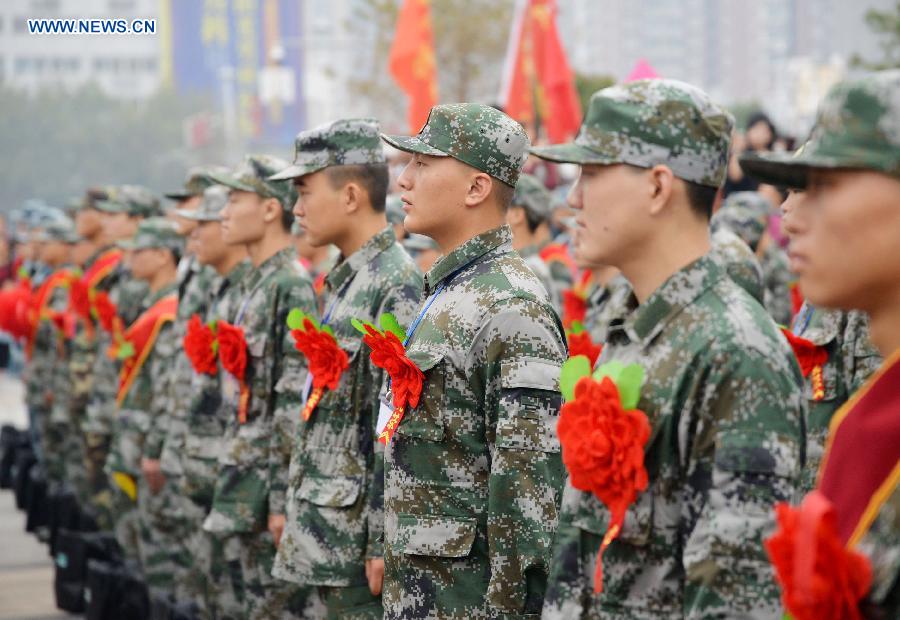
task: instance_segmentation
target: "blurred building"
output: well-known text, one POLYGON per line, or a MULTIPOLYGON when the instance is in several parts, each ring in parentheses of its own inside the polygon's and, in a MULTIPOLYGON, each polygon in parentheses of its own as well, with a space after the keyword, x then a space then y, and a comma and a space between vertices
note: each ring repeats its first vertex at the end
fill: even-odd
POLYGON ((154 19, 158 17, 159 0, 3 0, 0 4, 0 82, 33 92, 44 87, 72 87, 94 82, 109 96, 126 99, 139 99, 154 93, 160 86, 163 68, 159 35, 111 34, 30 34, 27 20, 39 18, 58 19, 89 19, 93 18, 154 19))

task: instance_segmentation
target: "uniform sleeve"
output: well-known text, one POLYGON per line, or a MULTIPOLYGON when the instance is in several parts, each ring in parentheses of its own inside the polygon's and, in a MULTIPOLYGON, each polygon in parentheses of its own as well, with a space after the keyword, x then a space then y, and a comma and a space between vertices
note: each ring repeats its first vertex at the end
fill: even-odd
POLYGON ((763 540, 774 528, 774 504, 793 499, 797 486, 804 440, 802 423, 804 406, 799 373, 788 366, 774 368, 771 360, 729 349, 697 365, 696 383, 690 389, 696 396, 687 400, 689 411, 682 410, 677 442, 682 446, 685 488, 680 504, 684 529, 683 564, 687 573, 683 610, 685 618, 780 618, 779 594, 771 566, 763 549, 763 540))
POLYGON ((514 299, 493 308, 494 314, 478 332, 469 355, 475 377, 484 381, 486 427, 491 451, 487 528, 491 575, 487 593, 489 605, 503 613, 538 613, 545 592, 558 516, 563 480, 560 446, 555 430, 561 403, 558 380, 565 353, 561 328, 550 309, 533 301, 514 299))
POLYGON ((314 316, 318 315, 314 291, 308 282, 296 280, 282 291, 275 309, 270 336, 275 344, 275 363, 273 375, 274 389, 272 424, 269 446, 268 473, 269 481, 269 515, 284 515, 287 488, 289 483, 289 467, 296 423, 301 411, 301 399, 307 371, 304 359, 294 346, 294 341, 286 324, 287 316, 291 309, 296 308, 314 316))
POLYGON ((177 339, 177 331, 174 324, 169 322, 162 329, 154 346, 150 363, 150 369, 151 375, 154 379, 154 386, 149 405, 149 425, 144 445, 143 456, 150 459, 159 459, 170 423, 173 409, 172 388, 176 375, 176 357, 179 351, 177 339))
POLYGON ((858 311, 853 311, 848 314, 847 322, 842 341, 843 370, 844 374, 843 380, 851 395, 857 391, 880 366, 883 358, 870 342, 869 334, 868 315, 858 311))
MULTIPOLYGON (((372 442, 374 446, 374 459, 371 477, 367 482, 366 496, 367 500, 367 524, 368 532, 366 558, 383 557, 384 511, 384 446, 377 441, 375 432, 380 406, 380 396, 385 379, 384 372, 367 361, 367 367, 371 373, 371 379, 367 384, 370 388, 369 403, 371 419, 372 442)), ((375 316, 380 316, 384 313, 392 313, 397 319, 400 325, 406 327, 413 321, 420 308, 422 284, 421 275, 414 281, 390 291, 383 301, 375 316)))

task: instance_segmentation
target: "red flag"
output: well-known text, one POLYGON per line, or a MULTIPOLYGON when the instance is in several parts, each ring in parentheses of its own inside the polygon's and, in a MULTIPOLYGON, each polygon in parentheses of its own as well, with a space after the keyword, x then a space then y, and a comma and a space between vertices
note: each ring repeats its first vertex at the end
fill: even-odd
POLYGON ((404 0, 399 13, 394 39, 389 58, 389 69, 391 74, 409 98, 407 117, 411 133, 417 133, 426 121, 431 107, 437 103, 437 81, 432 27, 429 0, 404 0))
POLYGON ((556 144, 570 139, 578 130, 582 114, 572 71, 561 43, 556 25, 556 0, 520 0, 514 21, 507 57, 501 100, 507 113, 521 122, 526 123, 533 121, 535 108, 543 121, 549 141, 556 144), (537 93, 536 107, 532 89, 537 93))

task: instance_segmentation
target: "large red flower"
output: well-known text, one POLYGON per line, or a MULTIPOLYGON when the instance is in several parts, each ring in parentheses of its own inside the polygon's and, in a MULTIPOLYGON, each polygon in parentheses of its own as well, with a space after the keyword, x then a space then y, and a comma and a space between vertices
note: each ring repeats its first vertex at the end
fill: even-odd
POLYGON ((247 362, 247 347, 243 328, 231 324, 220 319, 217 325, 216 335, 218 343, 218 352, 223 368, 241 382, 244 382, 247 362))
POLYGON ((824 365, 828 359, 828 353, 825 348, 817 345, 807 339, 795 335, 788 329, 782 327, 782 331, 792 348, 800 366, 803 376, 807 377, 815 367, 824 365))
POLYGON ((602 345, 595 344, 587 331, 571 331, 567 333, 567 337, 569 352, 569 357, 573 357, 580 355, 587 357, 592 368, 594 366, 602 351, 602 345))
POLYGON ((586 298, 578 291, 570 289, 563 291, 563 306, 562 321, 565 328, 568 329, 576 322, 583 322, 586 316, 587 304, 586 298))
POLYGON ((370 359, 375 366, 383 369, 390 375, 394 406, 399 409, 408 405, 413 408, 418 406, 424 379, 424 374, 406 355, 405 347, 396 334, 388 330, 381 332, 369 324, 365 324, 366 333, 362 340, 372 349, 370 359))
POLYGON ((775 507, 778 529, 764 544, 775 570, 776 578, 782 589, 782 602, 794 620, 862 620, 859 604, 871 587, 872 571, 866 556, 845 547, 838 536, 834 508, 823 494, 813 490, 796 509, 781 502, 775 507))
POLYGON ((313 388, 322 388, 326 387, 331 390, 337 389, 342 374, 349 366, 349 359, 347 355, 338 345, 333 335, 324 330, 319 330, 308 317, 303 319, 303 329, 291 330, 296 349, 305 355, 307 360, 313 388))
POLYGON ((648 475, 644 465, 644 448, 649 438, 651 429, 645 414, 638 410, 623 410, 616 385, 608 376, 598 381, 586 376, 575 385, 575 398, 562 406, 557 428, 562 448, 562 457, 574 487, 594 494, 609 508, 612 517, 611 524, 621 524, 628 507, 648 485, 648 475))
POLYGON ((198 314, 194 314, 189 321, 183 341, 185 352, 195 371, 200 374, 204 373, 214 377, 218 373, 215 344, 216 338, 211 328, 201 321, 198 314))

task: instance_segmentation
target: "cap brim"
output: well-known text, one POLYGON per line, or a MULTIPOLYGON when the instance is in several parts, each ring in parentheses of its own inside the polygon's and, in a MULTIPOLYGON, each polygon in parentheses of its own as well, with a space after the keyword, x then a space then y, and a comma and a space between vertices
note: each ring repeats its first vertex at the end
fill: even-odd
POLYGON ((214 182, 236 190, 256 193, 257 189, 249 185, 242 183, 237 179, 229 175, 216 173, 209 173, 208 177, 214 181, 214 182))
POLYGON ((99 211, 106 213, 120 213, 128 211, 127 206, 107 201, 99 201, 94 204, 94 208, 99 211))
POLYGON ((427 144, 415 136, 389 136, 385 134, 381 134, 381 138, 387 143, 395 148, 405 152, 422 154, 439 157, 449 157, 449 154, 427 144))
POLYGON ((179 201, 186 200, 193 197, 199 194, 194 194, 184 190, 173 192, 163 194, 166 198, 175 201, 179 201))
POLYGON ((528 151, 539 158, 559 163, 588 164, 593 164, 608 165, 617 163, 621 163, 619 159, 603 155, 573 142, 532 148, 528 151))
POLYGON ((206 221, 221 221, 221 217, 204 213, 199 210, 174 209, 172 212, 176 215, 184 219, 201 222, 206 221))
POLYGON ((308 175, 323 169, 328 166, 318 164, 314 165, 299 165, 295 164, 271 176, 267 177, 267 181, 280 181, 294 179, 308 175))
POLYGON ((740 166, 746 174, 763 183, 789 188, 805 188, 809 171, 812 167, 836 167, 834 166, 820 166, 813 162, 801 157, 796 157, 791 153, 769 153, 763 154, 752 153, 740 155, 739 160, 740 166))
POLYGON ((132 240, 119 240, 114 245, 120 249, 128 251, 138 249, 138 245, 132 240))

